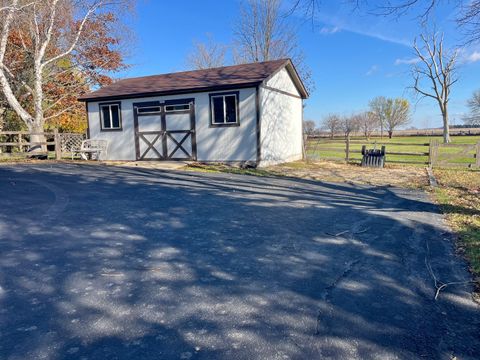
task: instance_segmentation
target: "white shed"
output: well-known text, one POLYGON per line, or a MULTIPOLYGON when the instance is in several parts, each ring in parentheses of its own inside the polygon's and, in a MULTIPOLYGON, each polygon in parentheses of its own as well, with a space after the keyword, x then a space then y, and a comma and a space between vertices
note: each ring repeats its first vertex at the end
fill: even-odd
POLYGON ((303 138, 302 134, 303 100, 307 98, 308 94, 290 59, 272 61, 127 79, 118 81, 91 93, 83 95, 79 100, 86 103, 88 118, 88 138, 108 140, 108 160, 174 160, 233 163, 247 163, 258 166, 262 166, 302 159, 303 138))

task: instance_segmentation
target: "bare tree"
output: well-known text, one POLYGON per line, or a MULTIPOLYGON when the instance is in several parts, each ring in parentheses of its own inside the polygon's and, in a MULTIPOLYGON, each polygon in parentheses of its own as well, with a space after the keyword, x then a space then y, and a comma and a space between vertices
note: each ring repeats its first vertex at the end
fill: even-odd
POLYGON ((381 3, 381 5, 376 4, 374 8, 374 13, 380 15, 391 15, 402 16, 408 14, 412 10, 417 10, 419 15, 418 16, 422 22, 426 22, 431 14, 435 9, 440 2, 445 2, 445 0, 389 0, 381 3))
POLYGON ((341 130, 341 119, 338 115, 334 114, 329 114, 323 119, 322 124, 322 128, 326 130, 330 133, 330 138, 334 138, 335 134, 341 130))
POLYGON ((469 108, 469 114, 464 117, 463 120, 466 125, 480 125, 480 90, 478 90, 473 93, 471 98, 467 101, 467 104, 469 108))
POLYGON ((191 69, 205 69, 224 66, 226 62, 225 57, 227 50, 227 46, 215 42, 210 34, 207 34, 207 42, 194 42, 194 48, 191 53, 187 57, 187 66, 191 69))
POLYGON ((316 131, 316 123, 312 120, 306 120, 304 121, 303 122, 303 131, 306 136, 311 136, 315 135, 316 131))
POLYGON ((458 49, 449 50, 444 47, 444 36, 433 33, 430 35, 421 35, 422 46, 418 45, 416 39, 413 47, 416 55, 420 61, 412 66, 412 72, 414 79, 414 90, 423 97, 428 97, 434 99, 438 104, 442 115, 443 125, 443 137, 444 143, 450 143, 448 107, 452 87, 458 80, 456 73, 456 64, 458 53, 458 49))
POLYGON ((380 96, 373 99, 369 102, 369 106, 370 110, 369 111, 371 114, 376 120, 381 131, 381 136, 383 139, 383 132, 385 128, 386 120, 385 116, 386 110, 385 108, 387 103, 387 99, 382 96, 380 96))
POLYGON ((284 58, 289 56, 296 51, 297 43, 295 33, 280 12, 281 0, 248 0, 241 5, 239 19, 235 29, 235 42, 238 46, 236 55, 236 62, 258 62, 284 58))
POLYGON ((472 43, 480 40, 480 0, 456 0, 452 1, 446 0, 392 0, 386 2, 380 6, 377 6, 378 13, 381 15, 394 15, 401 16, 406 14, 413 10, 419 13, 419 18, 423 24, 427 24, 430 18, 438 6, 444 4, 451 3, 455 4, 456 14, 456 23, 463 32, 465 36, 465 43, 472 43))
POLYGON ((460 12, 457 17, 457 22, 459 26, 463 29, 466 36, 466 43, 472 43, 480 41, 480 0, 471 0, 462 3, 460 12))
POLYGON ((357 113, 354 115, 341 117, 340 123, 341 127, 342 130, 346 139, 350 138, 351 134, 356 132, 360 129, 360 125, 361 121, 357 113))
POLYGON ((246 0, 241 6, 239 19, 234 28, 234 51, 233 55, 235 63, 259 62, 287 58, 291 58, 308 90, 311 92, 314 88, 314 84, 311 71, 305 63, 303 50, 301 51, 297 37, 297 31, 292 25, 290 20, 281 12, 282 6, 282 0, 246 0))
MULTIPOLYGON (((480 40, 480 0, 390 0, 378 2, 370 0, 349 0, 345 2, 355 9, 367 6, 368 13, 381 16, 404 16, 414 12, 419 15, 416 16, 422 24, 427 24, 438 6, 444 4, 454 4, 456 12, 456 23, 463 32, 465 36, 465 43, 472 43, 480 40)), ((320 10, 321 0, 295 0, 291 9, 290 14, 297 10, 302 11, 305 15, 313 20, 315 15, 320 10)))
MULTIPOLYGON (((106 12, 109 7, 120 8, 126 5, 127 0, 3 0, 0 4, 0 90, 8 105, 25 124, 31 133, 36 134, 43 132, 46 119, 45 112, 54 108, 63 98, 47 99, 48 90, 46 86, 47 81, 67 72, 74 76, 82 66, 87 71, 102 62, 103 49, 96 49, 97 51, 88 55, 79 53, 81 48, 94 37, 97 23, 95 21, 107 16, 106 12), (26 68, 29 72, 28 78, 17 78, 15 72, 10 69, 6 55, 10 40, 13 34, 20 37, 21 46, 16 51, 25 54, 26 68), (19 86, 32 100, 27 107, 18 94, 19 86), (97 58, 91 59, 96 54, 97 58)), ((38 135, 31 135, 31 141, 41 143, 45 142, 44 136, 38 135)), ((63 109, 49 117, 59 116, 69 110, 63 109)), ((72 89, 66 87, 64 96, 70 96, 72 89)))
POLYGON ((373 112, 369 111, 365 111, 365 112, 360 113, 356 116, 358 116, 359 126, 361 131, 367 140, 369 140, 373 132, 374 131, 378 129, 379 127, 380 122, 378 117, 373 112))

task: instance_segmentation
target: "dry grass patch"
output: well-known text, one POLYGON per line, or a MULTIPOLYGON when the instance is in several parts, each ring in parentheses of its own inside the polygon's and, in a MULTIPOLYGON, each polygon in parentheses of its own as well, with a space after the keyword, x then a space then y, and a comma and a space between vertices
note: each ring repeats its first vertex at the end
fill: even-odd
POLYGON ((394 186, 412 188, 423 188, 428 186, 428 179, 425 169, 417 167, 400 166, 390 165, 383 169, 371 168, 363 168, 359 165, 322 161, 298 161, 289 163, 257 169, 251 168, 242 168, 230 166, 223 164, 203 164, 199 163, 191 164, 185 169, 190 170, 208 172, 221 172, 261 176, 280 176, 307 179, 330 182, 343 182, 381 186, 394 186))
POLYGON ((458 235, 458 248, 464 253, 470 264, 471 271, 473 272, 477 280, 480 280, 480 171, 446 170, 435 170, 434 173, 440 186, 436 192, 438 201, 440 204, 449 224, 458 235))
POLYGON ((381 186, 392 186, 412 188, 423 188, 428 186, 428 178, 424 168, 408 166, 392 165, 388 165, 384 168, 370 168, 362 167, 358 165, 323 161, 312 161, 310 162, 297 162, 289 163, 267 168, 267 170, 283 175, 332 182, 343 182, 381 186))

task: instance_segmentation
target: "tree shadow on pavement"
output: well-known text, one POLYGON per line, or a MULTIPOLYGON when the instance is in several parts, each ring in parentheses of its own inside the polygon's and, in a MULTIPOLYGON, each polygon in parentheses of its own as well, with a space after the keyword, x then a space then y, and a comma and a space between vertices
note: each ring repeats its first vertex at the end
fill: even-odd
POLYGON ((441 214, 424 193, 385 187, 356 186, 277 178, 74 165, 0 167, 1 204, 0 223, 0 359, 58 359, 259 358, 445 358, 450 356, 473 358, 480 353, 478 306, 471 300, 469 284, 447 287, 436 302, 434 282, 426 264, 430 265, 440 282, 463 282, 471 280, 464 262, 454 254, 450 231, 444 224, 441 214))

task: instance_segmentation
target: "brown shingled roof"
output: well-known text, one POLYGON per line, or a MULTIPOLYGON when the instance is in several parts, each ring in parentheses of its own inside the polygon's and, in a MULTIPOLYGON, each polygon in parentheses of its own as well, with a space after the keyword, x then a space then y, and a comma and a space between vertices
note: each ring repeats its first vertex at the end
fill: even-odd
MULTIPOLYGON (((91 93, 82 95, 78 100, 82 101, 119 98, 125 98, 193 92, 206 91, 239 87, 256 86, 283 67, 291 64, 289 58, 271 61, 199 70, 173 73, 125 79, 116 82, 91 93)), ((304 91, 303 85, 300 81, 301 92, 304 91)))

